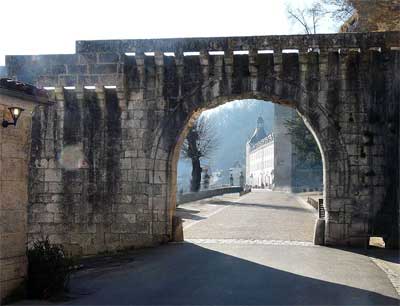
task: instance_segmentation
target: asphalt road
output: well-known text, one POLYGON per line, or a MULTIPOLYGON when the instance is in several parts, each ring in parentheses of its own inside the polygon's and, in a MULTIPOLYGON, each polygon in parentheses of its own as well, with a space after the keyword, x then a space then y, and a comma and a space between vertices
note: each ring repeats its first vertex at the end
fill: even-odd
POLYGON ((313 246, 311 242, 315 214, 291 195, 281 193, 253 192, 240 199, 236 196, 226 196, 180 206, 178 213, 185 218, 184 231, 187 241, 183 243, 174 243, 151 249, 137 251, 130 255, 132 259, 119 265, 79 272, 73 278, 71 284, 71 300, 66 303, 72 305, 274 305, 399 305, 399 296, 385 273, 367 256, 360 254, 355 250, 345 250, 313 246))

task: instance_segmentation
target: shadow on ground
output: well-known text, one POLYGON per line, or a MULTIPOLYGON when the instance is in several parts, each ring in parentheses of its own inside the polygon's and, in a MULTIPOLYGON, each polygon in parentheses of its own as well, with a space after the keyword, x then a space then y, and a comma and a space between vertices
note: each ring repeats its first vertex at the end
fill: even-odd
POLYGON ((134 261, 114 270, 103 273, 77 273, 73 279, 71 293, 75 298, 67 303, 71 305, 140 305, 240 305, 384 305, 399 305, 398 299, 383 295, 375 292, 303 276, 280 270, 191 244, 184 243, 164 246, 156 249, 146 250, 134 254, 134 261))
POLYGON ((268 209, 281 210, 300 211, 305 212, 309 212, 309 210, 305 208, 300 207, 296 207, 279 204, 259 204, 251 203, 239 202, 235 202, 216 200, 209 200, 208 203, 214 205, 232 206, 239 207, 252 207, 268 209))
POLYGON ((200 213, 200 211, 196 210, 187 209, 179 207, 177 207, 176 210, 176 215, 184 219, 196 220, 200 220, 207 219, 204 217, 202 217, 196 214, 200 213))
POLYGON ((379 259, 387 261, 396 264, 400 264, 400 251, 395 249, 381 248, 376 247, 372 246, 367 247, 369 248, 364 249, 360 249, 350 250, 353 252, 371 257, 377 259, 379 259))

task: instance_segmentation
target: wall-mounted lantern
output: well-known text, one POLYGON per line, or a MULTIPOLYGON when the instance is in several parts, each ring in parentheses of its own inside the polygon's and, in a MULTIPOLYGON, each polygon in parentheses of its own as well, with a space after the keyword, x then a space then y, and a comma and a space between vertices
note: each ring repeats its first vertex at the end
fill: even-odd
POLYGON ((5 128, 9 126, 7 125, 12 125, 16 126, 17 121, 21 114, 24 109, 17 107, 10 107, 9 110, 13 119, 13 122, 10 122, 6 120, 3 120, 2 125, 5 128))

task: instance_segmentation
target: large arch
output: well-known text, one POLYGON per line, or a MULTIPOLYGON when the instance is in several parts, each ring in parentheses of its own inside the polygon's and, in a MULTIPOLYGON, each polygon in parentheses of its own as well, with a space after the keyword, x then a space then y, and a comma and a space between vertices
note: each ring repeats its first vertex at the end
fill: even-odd
MULTIPOLYGON (((365 76, 360 66, 361 62, 367 60, 374 53, 362 54, 355 51, 346 53, 331 52, 327 53, 313 52, 294 54, 273 54, 233 55, 221 58, 220 66, 216 68, 217 59, 212 60, 214 67, 210 67, 210 56, 184 59, 184 65, 195 67, 198 60, 198 74, 193 83, 193 73, 187 80, 184 74, 179 87, 188 90, 181 92, 181 98, 165 120, 160 123, 160 127, 163 131, 156 140, 153 149, 156 154, 152 157, 155 162, 160 162, 159 156, 164 156, 167 173, 166 178, 165 209, 167 213, 167 233, 171 232, 173 209, 175 203, 176 165, 179 145, 190 123, 203 110, 217 106, 229 101, 250 98, 269 101, 289 106, 296 109, 312 132, 322 152, 324 164, 324 200, 326 212, 325 242, 329 245, 349 245, 366 246, 372 231, 371 221, 376 213, 371 208, 375 186, 366 187, 365 180, 369 170, 354 167, 354 159, 359 159, 363 162, 363 151, 369 144, 366 136, 361 135, 361 129, 367 129, 361 125, 368 123, 359 115, 365 107, 358 92, 365 76), (348 144, 356 138, 359 148, 348 144), (356 103, 349 107, 348 100, 356 103), (220 75, 215 76, 215 71, 221 71, 220 75), (363 195, 361 202, 359 194, 363 195)), ((153 183, 156 179, 157 172, 152 171, 153 183)))
MULTIPOLYGON (((160 162, 160 158, 165 157, 167 152, 166 169, 168 169, 166 180, 166 186, 165 209, 167 213, 167 226, 166 231, 168 235, 172 235, 173 229, 173 218, 175 214, 176 206, 176 201, 177 165, 182 144, 190 127, 191 127, 202 112, 236 100, 253 99, 280 104, 280 99, 276 97, 267 96, 261 93, 247 92, 239 96, 238 95, 218 96, 203 105, 188 112, 186 117, 182 118, 181 114, 171 115, 167 118, 173 122, 164 122, 160 124, 160 132, 154 140, 153 149, 153 169, 157 169, 156 164, 160 162), (171 127, 172 124, 176 128, 165 128, 165 126, 171 127)), ((301 117, 308 128, 312 133, 317 143, 320 150, 323 164, 324 207, 326 212, 324 222, 328 224, 330 208, 330 201, 335 199, 329 192, 330 176, 334 175, 337 169, 344 169, 338 172, 339 181, 346 182, 349 174, 348 167, 345 162, 338 164, 335 160, 331 162, 325 152, 330 150, 328 134, 318 129, 318 126, 312 126, 312 118, 310 114, 301 109, 295 101, 289 101, 285 100, 285 105, 296 110, 301 117)), ((346 161, 346 154, 344 146, 340 146, 335 150, 337 156, 342 156, 341 161, 346 161)), ((334 240, 336 237, 332 237, 328 225, 325 232, 327 244, 335 244, 334 240)), ((156 176, 157 172, 153 170, 150 175, 153 175, 153 182, 157 180, 156 176)), ((337 142, 344 143, 339 134, 337 142)), ((325 116, 321 112, 320 116, 325 116)), ((337 239, 342 239, 338 236, 337 239)))
POLYGON ((171 238, 171 207, 174 202, 174 165, 177 156, 176 151, 190 122, 203 110, 234 100, 253 98, 289 106, 297 110, 314 134, 323 153, 325 173, 326 244, 364 246, 371 235, 380 235, 398 244, 399 161, 392 156, 399 154, 399 131, 400 71, 399 32, 380 33, 353 33, 322 35, 167 39, 153 40, 77 41, 76 54, 39 56, 11 56, 6 58, 8 72, 11 77, 40 86, 55 87, 54 97, 58 104, 49 111, 37 113, 34 117, 35 135, 31 165, 32 187, 30 191, 29 238, 33 239, 50 230, 54 240, 85 254, 133 246, 153 245, 171 238), (85 154, 91 155, 88 168, 66 171, 58 162, 58 154, 69 144, 81 145, 85 154), (298 53, 285 53, 287 49, 296 49, 298 53), (135 52, 135 56, 128 56, 125 52, 135 52))

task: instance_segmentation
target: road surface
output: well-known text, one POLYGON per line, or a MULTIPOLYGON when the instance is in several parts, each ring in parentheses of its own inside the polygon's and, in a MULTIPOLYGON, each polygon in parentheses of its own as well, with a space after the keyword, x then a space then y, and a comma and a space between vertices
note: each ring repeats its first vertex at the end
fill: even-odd
POLYGON ((71 299, 65 304, 76 305, 224 305, 399 305, 399 295, 383 270, 368 257, 355 250, 344 250, 311 245, 315 213, 290 194, 261 191, 250 193, 240 198, 235 194, 181 205, 177 211, 184 219, 185 243, 173 243, 156 248, 137 251, 130 255, 132 259, 115 266, 81 271, 74 276, 71 283, 71 299))

